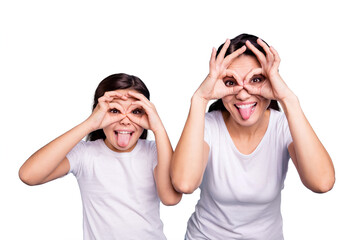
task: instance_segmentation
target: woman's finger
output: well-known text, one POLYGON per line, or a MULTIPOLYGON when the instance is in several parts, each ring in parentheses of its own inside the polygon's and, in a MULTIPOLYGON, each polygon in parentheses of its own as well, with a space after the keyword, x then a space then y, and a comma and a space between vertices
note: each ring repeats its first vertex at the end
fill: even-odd
POLYGON ((216 59, 218 63, 219 62, 222 62, 224 58, 226 52, 230 44, 230 40, 228 39, 227 39, 224 44, 221 50, 216 59))
POLYGON ((270 47, 270 51, 273 53, 274 57, 274 62, 273 67, 274 67, 278 70, 280 63, 281 60, 279 55, 277 51, 272 47, 270 47))
POLYGON ((244 85, 244 89, 248 91, 249 94, 256 95, 260 95, 261 97, 261 86, 254 86, 249 84, 245 84, 247 85, 244 85))
POLYGON ((224 63, 223 63, 226 68, 232 63, 232 61, 246 51, 246 47, 245 45, 243 46, 242 47, 238 49, 234 52, 229 55, 224 59, 224 63))
POLYGON ((230 77, 236 80, 236 81, 239 86, 243 86, 243 81, 237 73, 236 71, 230 69, 226 69, 226 77, 230 77))
POLYGON ((261 65, 265 65, 266 63, 266 58, 264 54, 259 50, 248 40, 246 42, 246 46, 253 52, 259 61, 261 65))
POLYGON ((261 68, 257 68, 253 69, 245 76, 244 81, 244 85, 249 84, 250 80, 252 79, 254 75, 263 75, 263 69, 261 68))
POLYGON ((274 56, 267 44, 263 41, 261 41, 263 40, 259 38, 258 37, 257 42, 263 49, 266 53, 266 58, 269 60, 267 61, 273 62, 274 60, 274 56))
POLYGON ((209 64, 210 70, 214 68, 215 67, 216 57, 216 50, 213 46, 211 56, 209 64))

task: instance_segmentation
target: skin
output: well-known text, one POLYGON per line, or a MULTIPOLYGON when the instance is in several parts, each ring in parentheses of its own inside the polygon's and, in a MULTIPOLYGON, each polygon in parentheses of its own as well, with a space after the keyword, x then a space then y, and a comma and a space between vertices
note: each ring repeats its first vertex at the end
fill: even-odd
POLYGON ((190 111, 184 129, 174 153, 171 170, 173 184, 178 191, 185 193, 191 193, 199 187, 206 167, 210 149, 204 138, 205 113, 208 102, 213 99, 222 99, 227 112, 223 112, 223 117, 231 137, 238 150, 245 154, 251 153, 257 146, 266 132, 270 114, 266 109, 271 99, 276 100, 281 104, 288 121, 293 141, 288 148, 292 160, 304 185, 311 190, 318 193, 328 192, 333 186, 335 181, 335 172, 331 158, 308 122, 301 108, 297 97, 288 87, 279 74, 278 70, 281 58, 273 47, 269 47, 259 38, 258 43, 266 51, 266 56, 257 49, 248 41, 246 45, 224 58, 225 53, 230 44, 230 40, 226 41, 217 58, 216 51, 213 47, 209 67, 209 74, 192 97, 190 111), (234 104, 240 104, 246 102, 256 102, 257 104, 254 112, 249 119, 245 120, 241 117, 234 104), (241 55, 246 49, 250 49, 257 57, 241 55))
POLYGON ((103 96, 98 99, 98 104, 90 116, 83 122, 46 145, 33 154, 22 166, 19 171, 19 176, 22 181, 29 185, 35 185, 42 184, 63 176, 70 170, 70 166, 69 161, 66 156, 76 144, 91 132, 99 129, 103 129, 106 136, 105 143, 110 149, 119 153, 132 151, 136 145, 137 141, 145 128, 153 131, 156 143, 158 155, 158 164, 154 170, 154 175, 158 193, 161 200, 165 205, 175 205, 181 200, 182 194, 175 191, 170 180, 170 163, 173 152, 170 142, 165 129, 158 115, 154 105, 144 96, 138 92, 130 89, 119 90, 106 92, 103 96), (129 143, 125 146, 118 146, 114 130, 130 130, 133 132, 129 143))

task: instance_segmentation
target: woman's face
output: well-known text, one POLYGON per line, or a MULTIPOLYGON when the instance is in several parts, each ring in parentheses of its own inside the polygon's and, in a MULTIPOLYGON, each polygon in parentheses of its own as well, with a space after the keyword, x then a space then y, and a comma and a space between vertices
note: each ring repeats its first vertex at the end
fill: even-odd
MULTIPOLYGON (((252 95, 248 93, 246 89, 241 89, 236 95, 232 95, 226 96, 222 98, 223 104, 230 114, 235 122, 243 126, 251 126, 258 122, 264 114, 270 103, 270 100, 257 95, 252 95)), ((256 58, 252 56, 246 55, 241 55, 234 60, 228 68, 229 69, 235 71, 239 78, 240 79, 236 79, 227 77, 223 80, 226 86, 240 85, 239 81, 246 82, 245 84, 251 84, 255 86, 261 84, 265 80, 264 76, 260 75, 255 75, 251 76, 249 73, 254 69, 261 68, 261 66, 256 58)))
MULTIPOLYGON (((118 152, 129 152, 133 150, 144 129, 137 124, 133 122, 126 116, 126 117, 119 121, 111 124, 103 129, 106 137, 104 141, 107 146, 112 150, 118 152)), ((125 113, 121 113, 120 110, 114 109, 110 109, 110 114, 124 114, 128 112, 127 114, 138 115, 144 114, 144 111, 140 109, 135 105, 131 105, 132 102, 138 101, 139 100, 128 96, 126 100, 119 99, 115 99, 112 101, 119 103, 122 107, 125 113)), ((116 91, 126 96, 129 90, 137 92, 132 89, 121 89, 116 91)))

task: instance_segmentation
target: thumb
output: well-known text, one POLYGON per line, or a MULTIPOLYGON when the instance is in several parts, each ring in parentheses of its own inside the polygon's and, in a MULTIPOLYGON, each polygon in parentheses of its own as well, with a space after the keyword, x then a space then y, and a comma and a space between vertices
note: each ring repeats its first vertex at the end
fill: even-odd
POLYGON ((256 95, 261 95, 261 87, 257 86, 253 86, 249 84, 244 84, 244 87, 243 88, 248 91, 249 94, 256 95))
POLYGON ((243 86, 238 85, 230 88, 227 88, 228 92, 227 90, 227 95, 235 95, 240 92, 243 88, 243 86))

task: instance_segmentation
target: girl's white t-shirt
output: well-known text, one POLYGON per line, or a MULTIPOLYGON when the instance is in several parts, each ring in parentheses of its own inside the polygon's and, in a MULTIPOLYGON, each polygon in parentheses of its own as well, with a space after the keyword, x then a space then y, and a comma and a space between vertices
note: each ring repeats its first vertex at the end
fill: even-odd
POLYGON ((102 139, 98 140, 86 142, 82 141, 77 144, 67 156, 70 163, 70 172, 74 174, 78 182, 81 194, 83 206, 83 231, 84 239, 134 239, 138 240, 149 239, 157 240, 166 238, 163 232, 163 224, 160 218, 159 207, 160 201, 157 192, 153 173, 154 169, 157 164, 157 154, 155 142, 139 139, 135 147, 131 152, 125 153, 118 153, 111 150, 107 147, 102 139))
POLYGON ((231 138, 226 126, 221 112, 217 111, 206 114, 204 139, 210 147, 208 162, 200 187, 201 191, 200 198, 188 223, 186 238, 190 240, 209 239, 240 239, 273 240, 283 239, 282 226, 282 218, 280 210, 281 194, 288 167, 289 156, 288 145, 293 141, 289 130, 287 120, 284 114, 271 109, 268 127, 265 134, 256 149, 250 155, 244 155, 238 151, 231 138))

